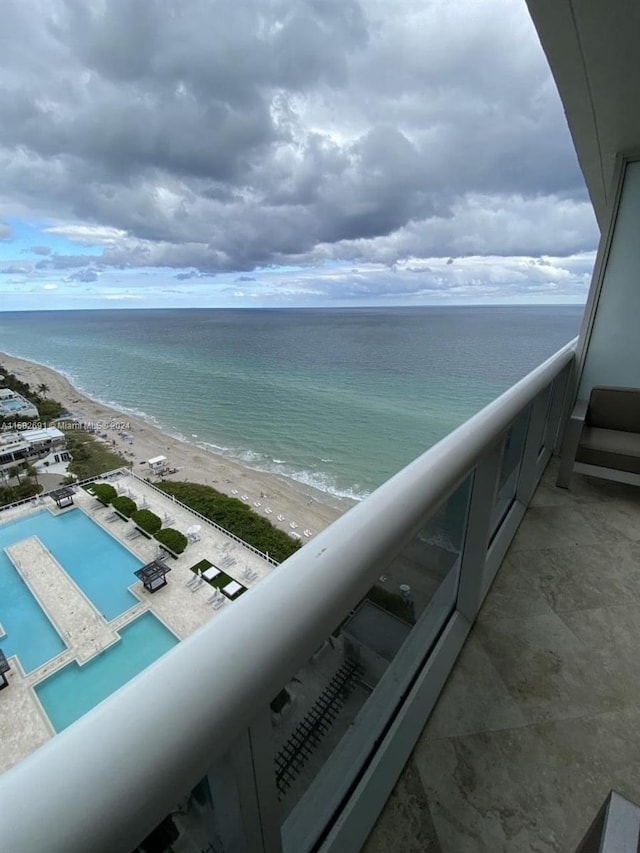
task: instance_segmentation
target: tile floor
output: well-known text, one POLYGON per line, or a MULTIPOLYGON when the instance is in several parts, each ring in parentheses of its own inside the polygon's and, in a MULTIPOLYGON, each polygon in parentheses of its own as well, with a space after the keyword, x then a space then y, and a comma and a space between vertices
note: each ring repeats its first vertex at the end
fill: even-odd
POLYGON ((364 849, 365 853, 401 850, 405 853, 531 853, 568 853, 575 850, 611 787, 640 803, 640 489, 575 475, 569 492, 555 488, 555 463, 548 468, 439 701, 364 849))

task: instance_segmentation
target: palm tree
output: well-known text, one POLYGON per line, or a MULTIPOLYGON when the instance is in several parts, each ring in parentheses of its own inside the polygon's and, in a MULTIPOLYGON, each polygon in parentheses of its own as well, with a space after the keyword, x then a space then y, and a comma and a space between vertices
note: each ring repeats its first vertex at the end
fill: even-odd
POLYGON ((8 473, 10 479, 17 479, 19 484, 21 483, 20 474, 22 470, 21 466, 16 465, 10 467, 8 473))
POLYGON ((44 396, 50 391, 49 386, 45 383, 40 383, 37 388, 37 392, 40 397, 44 396))
POLYGON ((25 470, 28 477, 33 477, 35 480, 38 493, 40 490, 40 486, 38 478, 38 472, 35 466, 29 464, 25 464, 25 470))

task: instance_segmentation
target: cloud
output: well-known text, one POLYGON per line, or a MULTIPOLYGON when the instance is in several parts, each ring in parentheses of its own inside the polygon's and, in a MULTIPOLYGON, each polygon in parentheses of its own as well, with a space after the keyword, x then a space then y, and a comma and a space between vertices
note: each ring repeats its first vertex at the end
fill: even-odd
POLYGON ((177 280, 183 281, 186 280, 202 278, 211 277, 215 275, 214 273, 205 273, 198 270, 193 269, 186 272, 179 273, 174 276, 177 280))
POLYGON ((19 275, 27 274, 31 272, 32 268, 30 265, 11 264, 5 267, 0 268, 0 274, 19 275))
POLYGON ((12 227, 6 223, 0 222, 0 241, 6 241, 11 239, 13 231, 12 227))
POLYGON ((94 282, 98 280, 100 274, 95 270, 90 268, 86 268, 73 273, 66 277, 64 281, 87 282, 94 282))
MULTIPOLYGON (((595 248, 598 233, 555 88, 525 6, 489 0, 477 5, 457 0, 400 0, 396 5, 374 0, 276 0, 268 4, 254 0, 157 0, 84 4, 69 0, 50 0, 35 14, 19 0, 3 4, 3 84, 0 94, 0 202, 2 209, 28 211, 47 221, 46 237, 99 249, 99 268, 173 268, 179 282, 207 274, 342 261, 390 266, 405 258, 457 258, 467 255, 572 255, 595 248)), ((38 271, 86 268, 87 256, 41 247, 38 271)), ((0 239, 12 232, 0 224, 0 239)))
POLYGON ((242 275, 243 276, 236 277, 233 281, 240 282, 255 282, 256 280, 255 278, 250 276, 242 275))
POLYGON ((43 233, 52 235, 65 237, 75 242, 84 243, 91 245, 111 245, 117 242, 126 236, 126 232, 121 229, 105 226, 99 226, 79 225, 54 226, 43 229, 43 233))
POLYGON ((48 246, 32 246, 30 249, 31 252, 38 255, 49 255, 51 252, 51 248, 48 246))

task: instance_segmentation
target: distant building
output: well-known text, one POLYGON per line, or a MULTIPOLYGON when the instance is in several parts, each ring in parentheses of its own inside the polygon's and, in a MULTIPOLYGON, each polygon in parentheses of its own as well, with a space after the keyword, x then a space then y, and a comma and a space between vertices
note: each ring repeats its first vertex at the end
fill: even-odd
POLYGON ((32 464, 39 470, 45 470, 53 466, 68 463, 72 457, 66 447, 66 441, 64 433, 55 428, 27 430, 16 430, 0 433, 0 471, 25 463, 32 464))
POLYGON ((38 418, 39 414, 38 409, 29 401, 16 392, 8 388, 0 388, 0 418, 13 417, 38 418))

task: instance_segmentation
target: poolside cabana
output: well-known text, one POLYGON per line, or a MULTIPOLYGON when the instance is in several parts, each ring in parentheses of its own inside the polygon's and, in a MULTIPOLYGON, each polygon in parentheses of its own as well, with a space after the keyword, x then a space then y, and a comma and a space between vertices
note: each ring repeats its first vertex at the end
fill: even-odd
POLYGON ((73 500, 74 490, 70 487, 67 486, 54 490, 49 493, 59 508, 65 508, 73 505, 74 501, 73 500))
POLYGON ((142 581, 145 588, 152 593, 167 584, 166 575, 172 569, 160 559, 156 559, 134 572, 138 579, 142 581))
POLYGON ((9 683, 6 677, 6 673, 10 670, 10 667, 6 657, 2 650, 0 648, 0 690, 8 686, 9 683))

